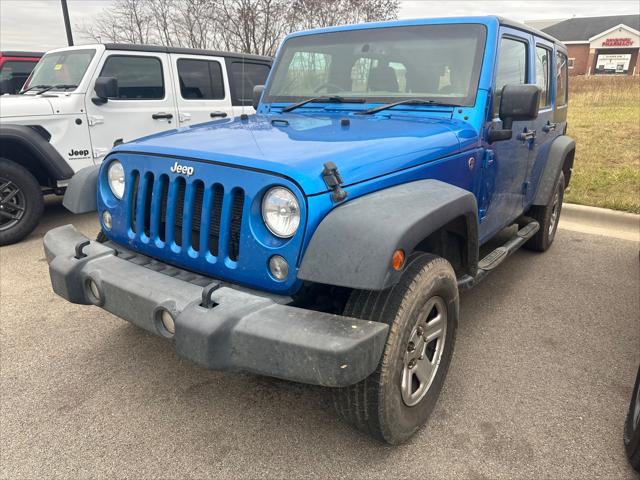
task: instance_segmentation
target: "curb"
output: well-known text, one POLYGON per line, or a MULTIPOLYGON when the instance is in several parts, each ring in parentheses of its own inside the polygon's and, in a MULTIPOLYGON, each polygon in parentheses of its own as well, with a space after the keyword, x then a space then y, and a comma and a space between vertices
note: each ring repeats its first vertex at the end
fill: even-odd
POLYGON ((640 215, 631 213, 617 211, 609 209, 566 203, 563 204, 559 227, 564 229, 596 234, 640 242, 640 215))

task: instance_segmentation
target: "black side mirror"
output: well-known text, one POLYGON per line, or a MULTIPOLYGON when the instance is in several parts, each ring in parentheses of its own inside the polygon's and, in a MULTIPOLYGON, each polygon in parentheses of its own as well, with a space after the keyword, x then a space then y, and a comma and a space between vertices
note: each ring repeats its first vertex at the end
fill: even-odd
POLYGON ((98 77, 95 83, 94 90, 98 98, 92 98, 93 103, 97 105, 103 104, 107 102, 109 98, 114 98, 118 96, 118 82, 117 78, 113 77, 98 77))
POLYGON ((505 85, 502 90, 500 99, 499 116, 502 121, 502 129, 492 129, 489 134, 489 142, 504 140, 512 138, 512 127, 513 121, 523 121, 536 119, 538 115, 538 110, 540 93, 540 89, 537 85, 525 84, 523 85, 505 85))
POLYGON ((259 105, 262 94, 264 90, 264 85, 257 85, 253 87, 253 92, 252 105, 255 110, 257 110, 259 105))

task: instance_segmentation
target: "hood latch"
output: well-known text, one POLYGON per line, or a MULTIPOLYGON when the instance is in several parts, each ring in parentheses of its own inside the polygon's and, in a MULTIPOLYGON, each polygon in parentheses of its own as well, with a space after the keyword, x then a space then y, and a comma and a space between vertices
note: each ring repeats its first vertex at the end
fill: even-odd
POLYGON ((344 182, 335 163, 331 162, 324 163, 324 168, 322 172, 323 179, 327 187, 332 190, 331 197, 333 202, 337 203, 342 201, 346 198, 348 194, 341 186, 344 182))

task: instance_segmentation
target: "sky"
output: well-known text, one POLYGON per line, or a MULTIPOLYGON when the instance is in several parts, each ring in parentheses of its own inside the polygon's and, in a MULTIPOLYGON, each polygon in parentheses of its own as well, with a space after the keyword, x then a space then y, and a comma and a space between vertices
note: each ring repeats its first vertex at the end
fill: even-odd
MULTIPOLYGON (((402 0, 399 17, 408 18, 498 14, 519 21, 542 19, 562 19, 574 16, 596 16, 630 14, 640 14, 640 0, 448 0, 402 0)), ((31 50, 44 51, 66 45, 66 38, 59 0, 0 0, 0 50, 31 50)), ((68 0, 71 22, 73 26, 91 23, 94 18, 106 7, 112 4, 114 0, 68 0)), ((87 39, 82 38, 76 33, 73 38, 78 43, 89 43, 87 39)))

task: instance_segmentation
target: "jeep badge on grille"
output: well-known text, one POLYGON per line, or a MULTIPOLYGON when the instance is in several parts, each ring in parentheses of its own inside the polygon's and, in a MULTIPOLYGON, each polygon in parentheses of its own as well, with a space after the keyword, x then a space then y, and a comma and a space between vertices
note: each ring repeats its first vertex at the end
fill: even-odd
POLYGON ((194 172, 194 168, 190 166, 181 165, 176 162, 175 162, 173 166, 169 169, 173 173, 183 174, 187 176, 191 176, 194 172))

